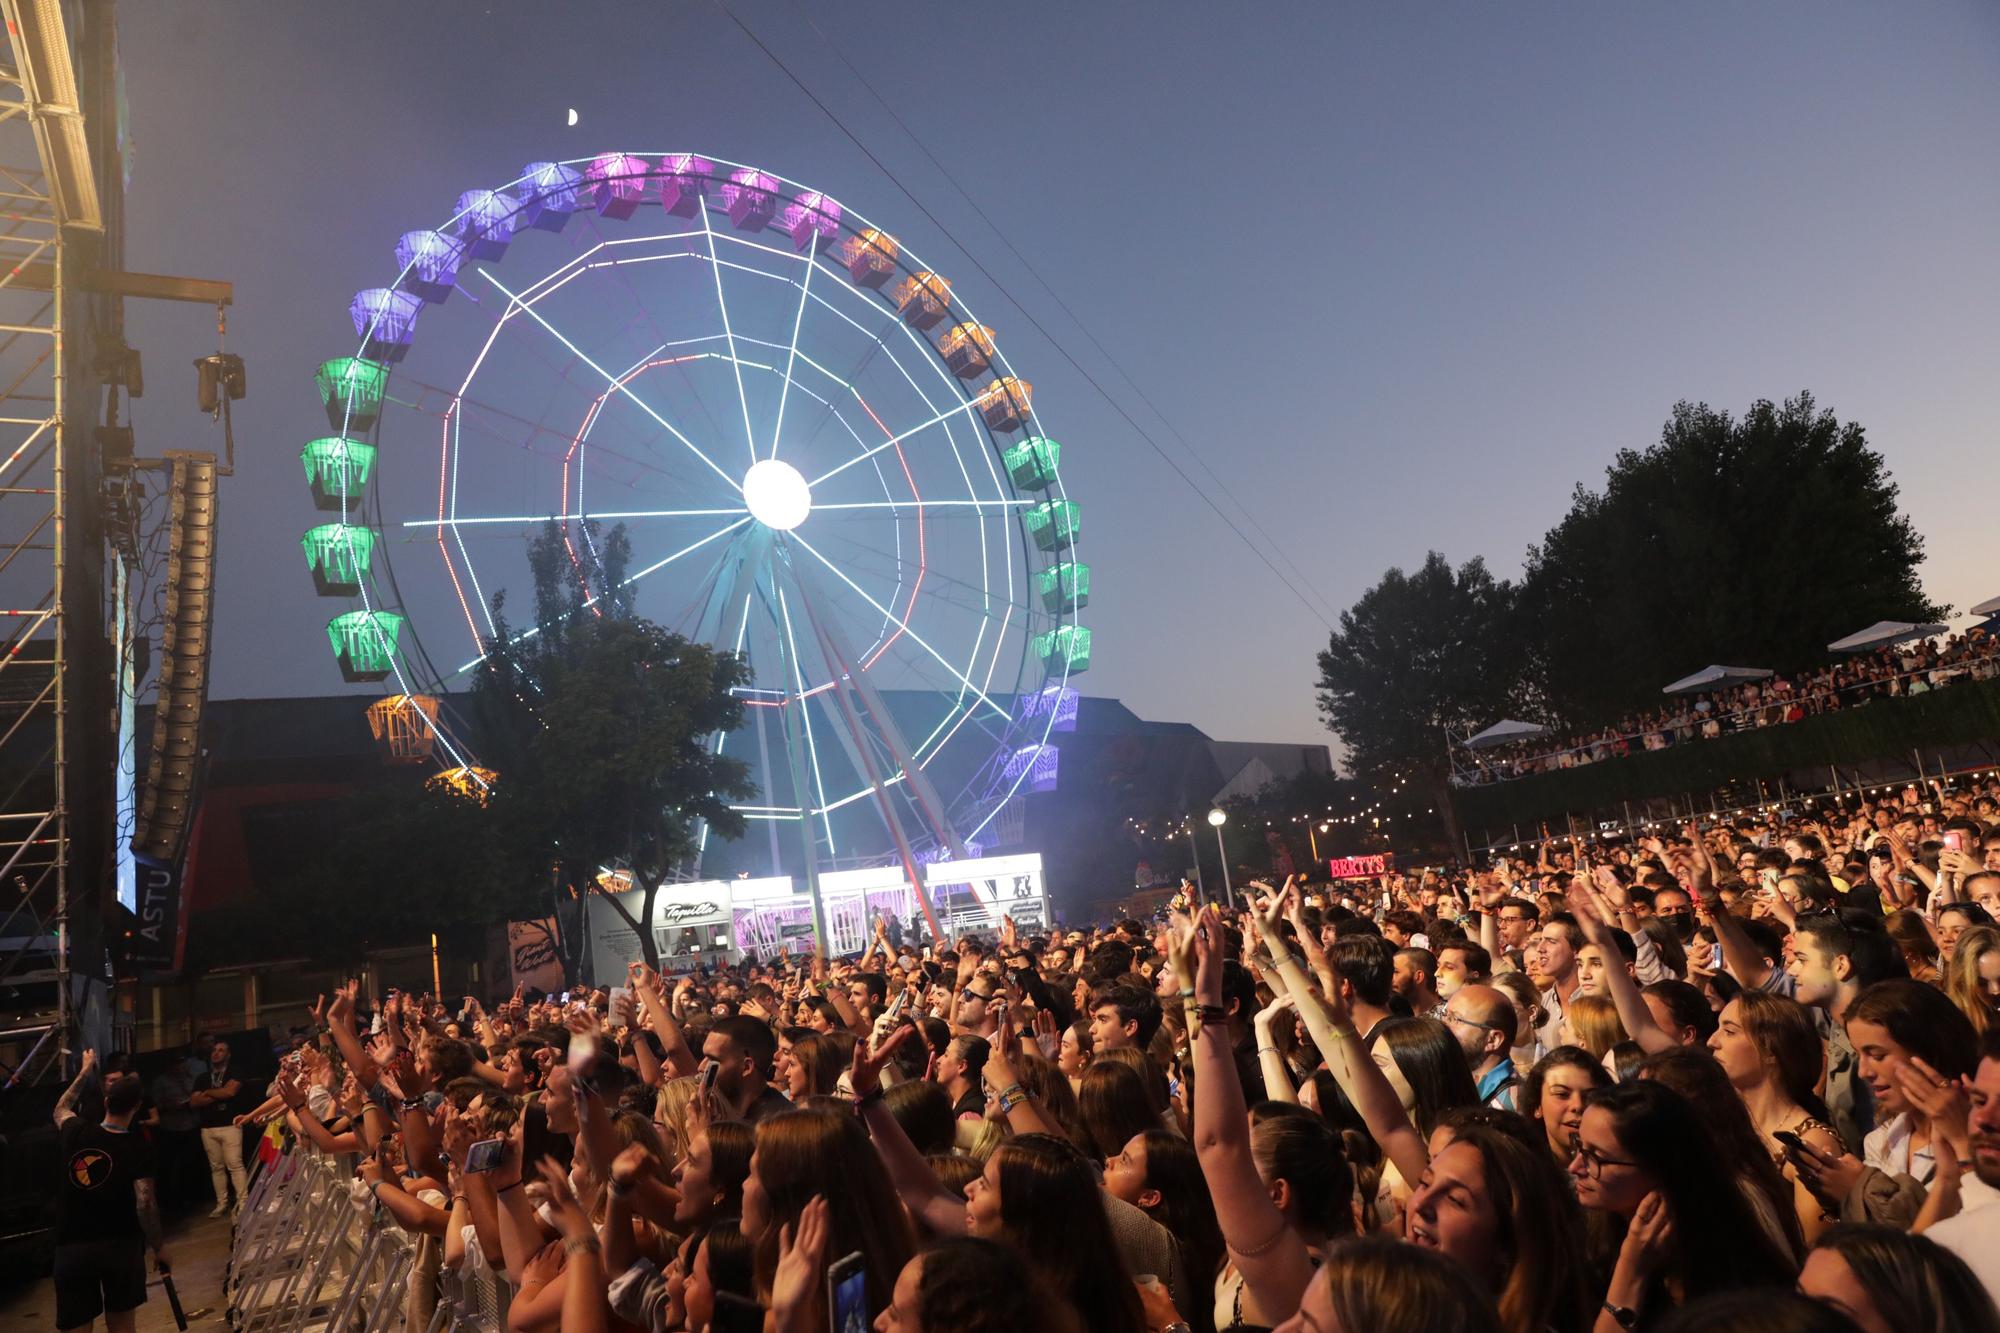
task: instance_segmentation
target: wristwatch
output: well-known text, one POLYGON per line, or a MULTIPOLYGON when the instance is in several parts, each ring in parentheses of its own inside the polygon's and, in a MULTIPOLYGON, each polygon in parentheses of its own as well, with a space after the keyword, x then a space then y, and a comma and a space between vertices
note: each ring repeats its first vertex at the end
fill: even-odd
POLYGON ((1620 1306, 1606 1299, 1602 1306, 1603 1311, 1609 1314, 1621 1328, 1632 1329, 1636 1327, 1639 1317, 1638 1311, 1630 1307, 1620 1306))

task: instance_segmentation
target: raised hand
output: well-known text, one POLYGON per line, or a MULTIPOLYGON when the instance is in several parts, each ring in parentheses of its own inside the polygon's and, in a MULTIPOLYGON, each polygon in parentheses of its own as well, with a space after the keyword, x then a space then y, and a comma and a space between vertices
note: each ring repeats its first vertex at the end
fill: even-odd
POLYGON ((780 1330, 801 1329, 824 1279, 824 1253, 829 1229, 829 1209, 824 1197, 816 1193, 801 1212, 797 1226, 786 1224, 780 1228, 779 1256, 772 1280, 772 1310, 780 1330))
POLYGON ((635 1142, 624 1148, 613 1161, 610 1170, 611 1180, 617 1185, 628 1188, 642 1179, 658 1175, 659 1162, 642 1144, 635 1142))
POLYGON ((548 1188, 548 1203, 558 1230, 567 1239, 596 1235, 594 1229, 575 1193, 568 1173, 552 1158, 543 1158, 538 1164, 538 1173, 548 1188))
POLYGON ((880 1044, 871 1048, 868 1044, 859 1042, 855 1045, 851 1068, 851 1081, 854 1094, 857 1099, 870 1095, 879 1090, 881 1070, 887 1065, 897 1049, 917 1030, 912 1024, 899 1027, 880 1044))
POLYGON ((1672 1253, 1674 1240, 1674 1223, 1671 1209, 1664 1195, 1655 1190, 1645 1196, 1632 1220, 1621 1248, 1620 1263, 1629 1262, 1641 1276, 1649 1277, 1662 1270, 1672 1253))

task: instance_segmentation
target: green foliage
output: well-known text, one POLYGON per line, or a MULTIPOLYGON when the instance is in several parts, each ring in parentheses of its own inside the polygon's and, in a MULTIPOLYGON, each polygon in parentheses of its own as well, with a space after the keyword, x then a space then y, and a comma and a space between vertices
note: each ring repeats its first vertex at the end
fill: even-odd
MULTIPOLYGON (((632 613, 630 591, 621 586, 627 546, 621 527, 578 543, 592 558, 574 562, 561 534, 552 523, 529 549, 536 582, 537 633, 523 637, 511 633, 496 597, 496 634, 474 679, 472 707, 482 760, 500 774, 483 812, 490 826, 529 847, 537 865, 557 867, 561 881, 576 895, 589 893, 603 867, 627 868, 650 896, 693 852, 695 825, 705 820, 713 837, 739 837, 746 825, 730 804, 756 795, 744 762, 714 753, 711 737, 740 725, 744 706, 730 692, 750 679, 743 659, 688 640, 632 613)), ((653 940, 641 930, 650 961, 653 940)))
POLYGON ((1880 619, 1931 620, 1945 613, 1924 596, 1917 579, 1923 540, 1896 508, 1897 489, 1859 424, 1839 422, 1804 393, 1779 405, 1760 399, 1740 420, 1704 404, 1678 403, 1654 447, 1618 453, 1600 493, 1577 486, 1569 512, 1528 555, 1520 599, 1531 656, 1521 667, 1552 715, 1576 725, 1602 724, 1630 706, 1657 706, 1660 684, 1714 662, 1785 669, 1823 659, 1827 641, 1880 619))
POLYGON ((1416 762, 1433 769, 1444 761, 1447 729, 1459 734, 1494 721, 1513 700, 1517 677, 1511 643, 1514 586, 1493 578, 1479 557, 1454 570, 1443 555, 1432 551, 1414 575, 1393 567, 1340 618, 1340 626, 1319 656, 1319 707, 1330 728, 1344 741, 1356 771, 1373 772, 1397 763, 1416 762))

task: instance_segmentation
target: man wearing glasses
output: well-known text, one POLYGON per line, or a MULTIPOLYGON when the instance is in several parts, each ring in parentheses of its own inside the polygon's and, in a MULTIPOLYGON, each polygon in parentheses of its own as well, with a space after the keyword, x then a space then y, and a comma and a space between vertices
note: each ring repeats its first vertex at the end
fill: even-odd
POLYGON ((1516 1110, 1514 1089, 1521 1079, 1509 1055, 1516 1037, 1516 1014, 1511 1000, 1499 990, 1485 985, 1469 984, 1458 989, 1445 1006, 1443 1018, 1472 1068, 1481 1104, 1509 1111, 1516 1110))

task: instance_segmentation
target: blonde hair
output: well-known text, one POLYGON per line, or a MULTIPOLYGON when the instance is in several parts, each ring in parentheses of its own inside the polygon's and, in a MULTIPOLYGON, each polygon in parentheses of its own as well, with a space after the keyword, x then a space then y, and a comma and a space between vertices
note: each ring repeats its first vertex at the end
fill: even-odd
POLYGON ((1944 990, 1953 1003, 1967 1016, 1977 1034, 1983 1035, 1997 1025, 1993 1007, 1982 992, 1979 965, 1981 957, 2000 950, 2000 929, 1990 925, 1976 925, 1967 928, 1958 936, 1946 975, 1944 990))
POLYGON ((1594 993, 1582 993, 1572 997, 1564 1012, 1577 1044, 1589 1051, 1594 1058, 1602 1061, 1613 1047, 1628 1037, 1614 1002, 1609 997, 1594 993))

